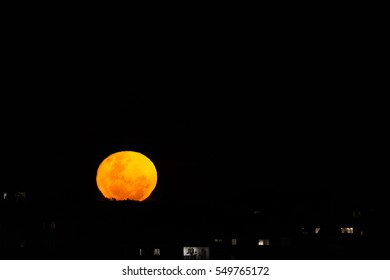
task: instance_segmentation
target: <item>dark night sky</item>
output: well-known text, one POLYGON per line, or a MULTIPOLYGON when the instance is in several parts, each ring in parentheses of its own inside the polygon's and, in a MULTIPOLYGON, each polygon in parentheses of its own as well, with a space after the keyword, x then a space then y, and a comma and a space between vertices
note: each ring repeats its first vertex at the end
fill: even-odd
POLYGON ((150 199, 161 201, 218 202, 224 203, 256 201, 266 192, 278 192, 284 194, 294 192, 312 193, 327 192, 342 194, 350 192, 361 197, 377 197, 376 191, 381 191, 384 168, 380 162, 384 136, 382 112, 368 109, 363 100, 328 98, 285 97, 269 98, 254 95, 245 98, 235 93, 228 96, 202 96, 194 94, 181 97, 154 97, 148 93, 134 98, 131 93, 126 97, 118 97, 100 92, 101 96, 86 104, 79 104, 55 98, 49 101, 42 107, 31 107, 27 115, 8 124, 5 149, 8 186, 15 189, 25 189, 44 200, 49 199, 95 201, 100 195, 95 184, 95 176, 98 165, 109 154, 122 150, 134 150, 145 154, 155 163, 158 173, 158 184, 150 199))
POLYGON ((360 53, 358 49, 348 49, 348 43, 341 49, 331 48, 331 44, 310 49, 297 47, 287 50, 278 44, 269 44, 266 51, 261 52, 255 48, 246 51, 218 48, 219 44, 208 48, 193 44, 157 50, 149 45, 138 45, 139 53, 109 52, 87 43, 76 46, 61 41, 60 45, 54 37, 50 48, 25 51, 21 44, 12 48, 19 55, 10 64, 7 74, 7 94, 2 103, 2 133, 4 189, 24 189, 44 199, 94 200, 100 197, 94 180, 98 164, 111 153, 122 150, 135 150, 143 153, 155 163, 159 177, 153 199, 163 201, 203 200, 225 202, 255 200, 266 191, 285 193, 300 191, 306 193, 316 192, 357 193, 362 196, 381 197, 385 171, 383 161, 387 152, 385 103, 376 96, 381 92, 383 76, 368 55, 356 57, 360 53))
MULTIPOLYGON (((277 225, 284 222, 306 220, 336 221, 334 215, 361 208, 373 219, 368 221, 375 240, 377 235, 387 238, 382 229, 389 215, 388 198, 389 118, 388 114, 386 60, 388 51, 383 30, 365 20, 360 26, 355 20, 339 25, 335 18, 301 19, 301 23, 293 24, 298 20, 265 20, 261 17, 252 23, 225 20, 201 27, 204 18, 193 18, 190 25, 174 20, 169 24, 147 20, 109 23, 104 14, 97 14, 98 19, 79 24, 74 17, 47 20, 26 22, 17 18, 7 22, 3 33, 2 90, 0 107, 1 159, 1 173, 0 191, 27 191, 27 207, 14 207, 10 202, 11 221, 19 222, 19 209, 32 213, 22 218, 58 219, 64 242, 58 240, 67 251, 81 245, 85 251, 84 240, 105 235, 106 230, 90 235, 85 218, 95 217, 97 223, 115 215, 118 203, 101 203, 103 197, 96 186, 96 174, 99 164, 113 152, 129 150, 141 152, 152 160, 156 167, 158 176, 157 186, 138 213, 137 203, 130 203, 136 212, 121 211, 123 218, 134 217, 139 213, 155 217, 156 223, 150 223, 159 235, 182 226, 209 229, 201 224, 206 220, 228 228, 234 218, 237 225, 252 224, 253 209, 260 212, 265 222, 277 225), (87 239, 79 238, 78 231, 87 239)), ((96 253, 96 243, 88 242, 96 253)), ((382 246, 382 238, 373 244, 382 246)))

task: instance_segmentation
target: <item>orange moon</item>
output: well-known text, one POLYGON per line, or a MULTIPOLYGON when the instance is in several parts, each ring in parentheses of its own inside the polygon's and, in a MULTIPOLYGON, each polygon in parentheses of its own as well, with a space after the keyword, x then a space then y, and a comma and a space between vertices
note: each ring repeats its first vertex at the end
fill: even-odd
POLYGON ((112 154, 105 158, 100 164, 97 170, 96 181, 98 188, 105 198, 119 200, 129 200, 142 201, 149 197, 155 188, 157 183, 157 171, 152 161, 147 157, 139 152, 131 151, 121 151, 112 154))

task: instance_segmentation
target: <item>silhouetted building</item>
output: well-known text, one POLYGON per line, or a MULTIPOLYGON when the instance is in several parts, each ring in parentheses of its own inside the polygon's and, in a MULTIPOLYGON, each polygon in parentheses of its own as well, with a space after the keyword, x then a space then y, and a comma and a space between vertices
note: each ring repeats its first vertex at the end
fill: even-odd
POLYGON ((335 203, 331 201, 302 203, 294 208, 291 203, 281 200, 279 204, 262 202, 258 205, 247 205, 239 204, 226 206, 209 204, 165 204, 156 202, 110 201, 82 204, 41 203, 36 204, 26 199, 26 193, 10 193, 2 192, 0 228, 0 253, 2 259, 16 259, 20 258, 39 259, 108 259, 290 259, 357 259, 378 258, 375 247, 384 239, 378 239, 381 223, 374 217, 372 208, 356 205, 349 206, 347 202, 335 203))

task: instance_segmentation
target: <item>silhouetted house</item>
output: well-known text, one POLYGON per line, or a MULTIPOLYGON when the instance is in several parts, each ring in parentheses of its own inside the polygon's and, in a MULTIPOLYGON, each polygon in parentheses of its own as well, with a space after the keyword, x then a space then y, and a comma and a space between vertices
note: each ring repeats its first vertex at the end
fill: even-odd
POLYGON ((259 206, 232 205, 224 208, 213 205, 204 205, 200 206, 179 204, 166 205, 153 202, 143 203, 128 201, 101 201, 90 204, 67 204, 49 203, 45 204, 19 203, 27 196, 21 195, 16 199, 15 195, 3 192, 1 205, 0 234, 0 253, 2 258, 60 258, 83 259, 224 259, 282 259, 363 258, 366 252, 373 254, 372 244, 379 245, 376 233, 380 231, 380 222, 373 219, 373 212, 363 207, 348 207, 344 204, 329 206, 328 202, 323 209, 313 202, 304 202, 298 207, 294 208, 291 202, 282 201, 277 205, 263 203, 259 206))

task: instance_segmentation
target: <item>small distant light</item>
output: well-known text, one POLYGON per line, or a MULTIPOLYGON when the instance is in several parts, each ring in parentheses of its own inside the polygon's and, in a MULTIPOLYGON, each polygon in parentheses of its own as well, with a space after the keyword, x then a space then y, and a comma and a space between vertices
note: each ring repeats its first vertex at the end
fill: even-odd
POLYGON ((316 228, 315 229, 315 234, 318 234, 320 232, 320 228, 318 227, 316 228))
POLYGON ((353 227, 342 227, 341 229, 341 233, 344 234, 353 234, 353 227))
POLYGON ((269 239, 259 239, 258 242, 258 246, 268 246, 269 244, 269 239))

